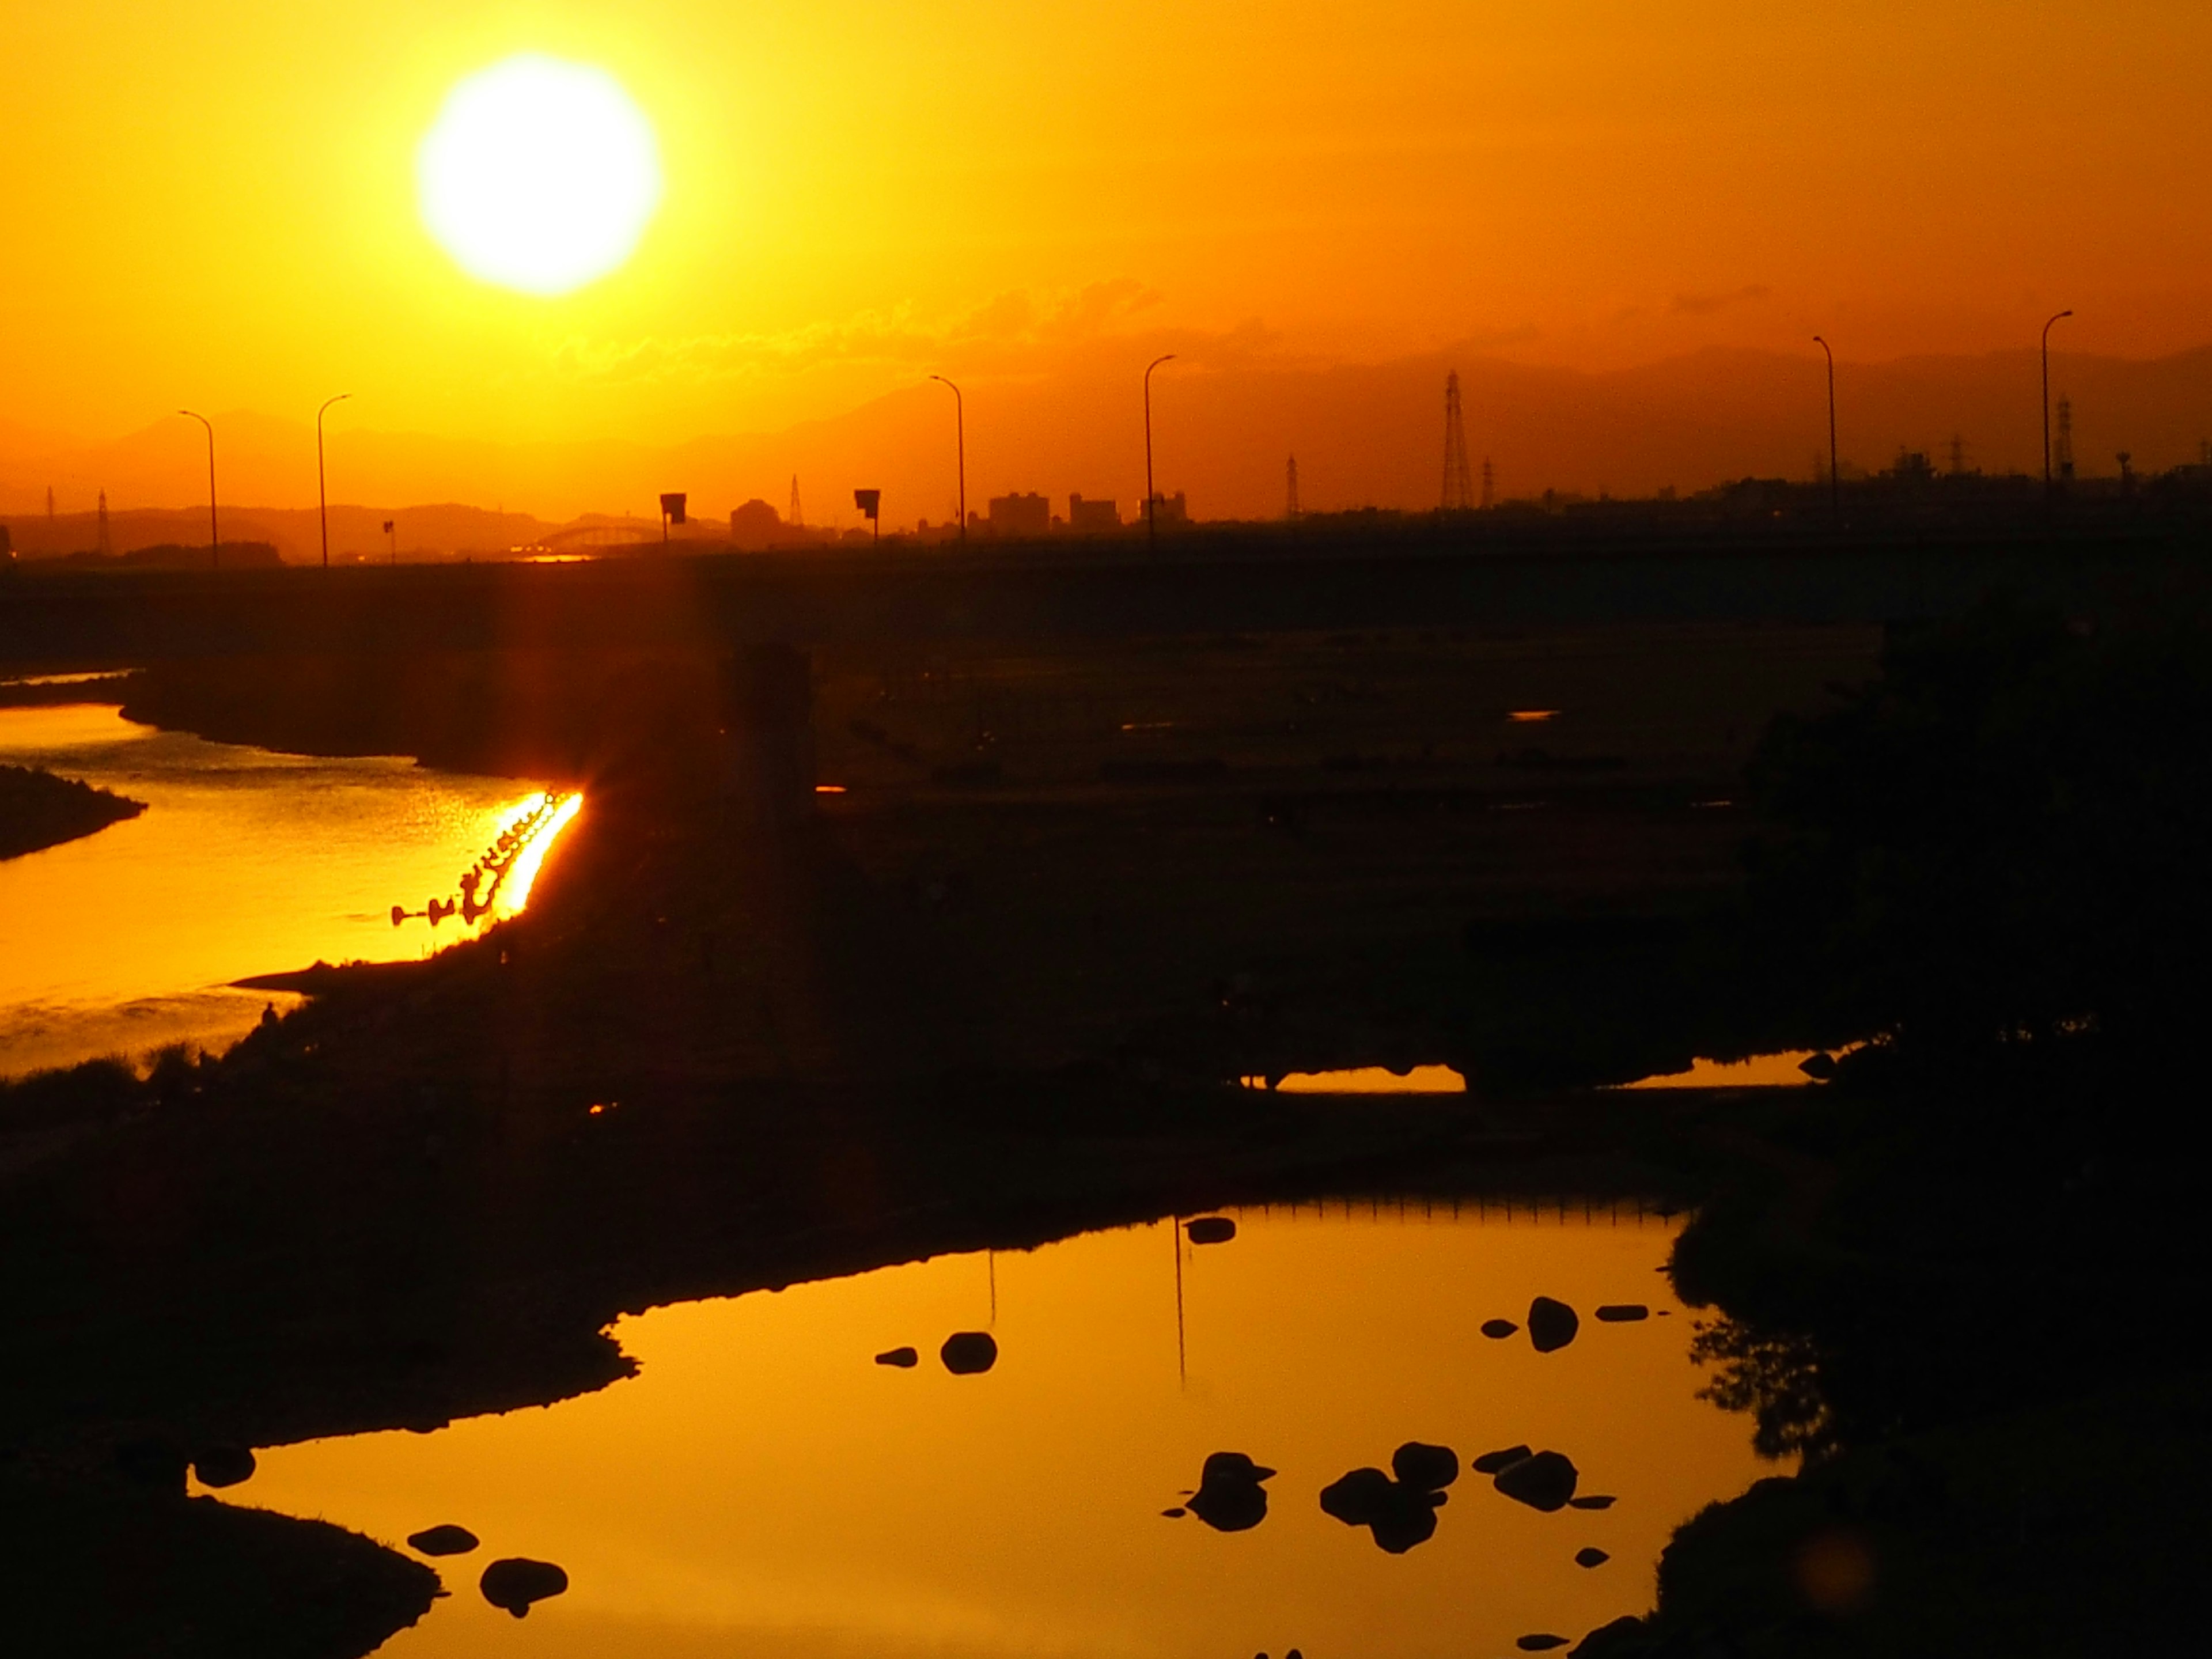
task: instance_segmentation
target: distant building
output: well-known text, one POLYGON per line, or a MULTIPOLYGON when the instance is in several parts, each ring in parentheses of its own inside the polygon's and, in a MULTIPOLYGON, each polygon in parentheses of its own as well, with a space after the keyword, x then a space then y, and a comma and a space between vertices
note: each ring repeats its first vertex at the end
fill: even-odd
POLYGON ((1066 526, 1074 533, 1095 533, 1119 530, 1121 525, 1115 500, 1087 500, 1079 495, 1071 495, 1066 526))
POLYGON ((1189 524, 1185 493, 1179 490, 1172 495, 1157 495, 1153 499, 1153 524, 1156 528, 1182 527, 1189 524))
POLYGON ((785 538, 783 520, 773 506, 763 500, 755 497, 730 513, 731 541, 735 549, 744 551, 762 551, 780 544, 785 538))
POLYGON ((1050 532, 1051 518, 1048 499, 1039 493, 1012 494, 989 500, 988 526, 992 536, 1005 538, 1031 538, 1046 537, 1050 532))

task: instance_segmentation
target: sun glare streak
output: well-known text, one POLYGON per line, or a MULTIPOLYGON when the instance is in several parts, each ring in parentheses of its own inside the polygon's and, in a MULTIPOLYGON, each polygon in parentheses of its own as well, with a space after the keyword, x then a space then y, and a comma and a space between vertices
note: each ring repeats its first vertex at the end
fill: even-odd
POLYGON ((499 908, 502 916, 520 913, 526 906, 538 871, 556 840, 581 811, 584 799, 580 793, 568 796, 518 856, 499 894, 499 908))
POLYGON ((663 190, 658 145, 647 118, 615 79, 599 68, 527 53, 505 60, 462 82, 451 94, 417 154, 422 217, 435 239, 465 271, 484 282, 543 297, 562 295, 608 274, 627 260, 658 208, 663 190))

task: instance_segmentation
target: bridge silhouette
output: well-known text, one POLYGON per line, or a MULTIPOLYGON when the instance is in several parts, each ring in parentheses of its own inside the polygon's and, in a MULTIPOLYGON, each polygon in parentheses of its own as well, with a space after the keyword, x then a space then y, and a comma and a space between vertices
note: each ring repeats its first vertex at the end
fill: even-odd
POLYGON ((1524 537, 1348 536, 1321 540, 1197 533, 1146 556, 1140 546, 1077 545, 950 552, 939 548, 635 556, 571 562, 126 574, 0 565, 0 671, 59 672, 213 656, 545 648, 681 648, 993 639, 1051 640, 1271 631, 1585 626, 1617 623, 1881 623, 1955 615, 1999 588, 2031 600, 2076 609, 2157 571, 2199 565, 2204 537, 2194 524, 2076 532, 1864 536, 1712 532, 1686 538, 1534 532, 1524 537))

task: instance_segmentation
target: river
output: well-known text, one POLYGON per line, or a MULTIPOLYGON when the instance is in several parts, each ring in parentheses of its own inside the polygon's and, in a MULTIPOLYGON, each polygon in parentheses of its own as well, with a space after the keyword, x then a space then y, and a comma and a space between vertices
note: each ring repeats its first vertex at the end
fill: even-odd
MULTIPOLYGON (((127 722, 112 705, 0 708, 0 763, 44 768, 147 803, 145 813, 74 842, 0 863, 0 1075, 12 1075, 115 1053, 135 1060, 172 1042, 218 1049, 249 1030, 266 1007, 291 999, 232 988, 238 979, 328 962, 408 960, 466 936, 459 916, 433 927, 419 915, 394 927, 392 906, 421 913, 432 897, 446 898, 499 831, 543 801, 543 791, 523 781, 441 773, 398 757, 314 758, 222 744, 127 722)), ((524 905, 540 848, 509 875, 483 925, 524 905)))

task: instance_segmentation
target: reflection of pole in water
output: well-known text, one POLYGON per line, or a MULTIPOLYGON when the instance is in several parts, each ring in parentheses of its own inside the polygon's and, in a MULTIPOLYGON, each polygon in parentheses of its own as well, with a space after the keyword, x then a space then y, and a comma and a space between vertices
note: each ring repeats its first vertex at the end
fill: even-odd
POLYGON ((1185 1335, 1184 1300, 1182 1276, 1182 1227, 1179 1212, 1170 1218, 1170 1237, 1175 1253, 1175 1274, 1179 1386, 1187 1386, 1187 1356, 1185 1335))

